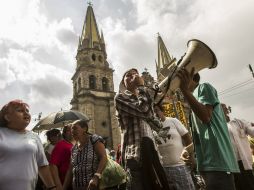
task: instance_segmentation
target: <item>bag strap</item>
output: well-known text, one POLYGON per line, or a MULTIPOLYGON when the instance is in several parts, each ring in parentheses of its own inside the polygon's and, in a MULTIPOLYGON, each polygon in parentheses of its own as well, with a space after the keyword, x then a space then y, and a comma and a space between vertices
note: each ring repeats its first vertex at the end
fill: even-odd
MULTIPOLYGON (((165 91, 163 95, 156 105, 160 105, 165 97, 167 93, 167 91, 168 91, 172 80, 174 75, 177 70, 178 66, 182 61, 182 60, 186 53, 180 58, 180 59, 177 63, 171 75, 167 77, 169 77, 169 78, 167 82, 166 90, 165 91)), ((157 93, 156 94, 157 96, 157 93)))

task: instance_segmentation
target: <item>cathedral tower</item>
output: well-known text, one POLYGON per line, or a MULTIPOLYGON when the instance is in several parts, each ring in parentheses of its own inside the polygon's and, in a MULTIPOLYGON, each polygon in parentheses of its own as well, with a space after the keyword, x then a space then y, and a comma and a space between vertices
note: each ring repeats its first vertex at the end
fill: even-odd
POLYGON ((86 114, 91 120, 89 124, 89 130, 91 133, 95 133, 105 138, 109 147, 116 148, 118 143, 120 143, 120 134, 119 129, 115 115, 114 100, 115 95, 113 81, 113 69, 109 67, 107 60, 107 55, 102 30, 100 35, 97 25, 95 16, 91 4, 88 6, 81 36, 80 35, 76 59, 77 61, 76 70, 72 78, 73 84, 73 98, 71 101, 72 109, 86 114))

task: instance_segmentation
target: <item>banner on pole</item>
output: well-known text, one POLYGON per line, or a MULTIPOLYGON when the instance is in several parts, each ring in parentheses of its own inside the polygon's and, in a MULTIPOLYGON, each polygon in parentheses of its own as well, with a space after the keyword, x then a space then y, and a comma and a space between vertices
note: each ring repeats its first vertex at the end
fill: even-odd
POLYGON ((173 103, 164 103, 163 105, 164 111, 164 115, 167 117, 172 117, 177 118, 178 115, 178 119, 182 122, 183 126, 184 124, 187 128, 187 122, 184 111, 181 101, 177 101, 175 104, 175 109, 173 103))

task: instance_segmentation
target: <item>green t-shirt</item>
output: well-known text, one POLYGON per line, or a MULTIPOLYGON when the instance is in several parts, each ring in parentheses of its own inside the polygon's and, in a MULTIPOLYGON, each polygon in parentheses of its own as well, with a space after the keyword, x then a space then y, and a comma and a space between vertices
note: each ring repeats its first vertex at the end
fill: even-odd
POLYGON ((224 114, 219 102, 216 89, 207 83, 203 83, 198 86, 195 90, 193 94, 196 99, 201 103, 205 105, 213 105, 213 111, 211 119, 209 123, 205 124, 193 113, 192 114, 193 137, 196 151, 197 161, 197 167, 198 171, 218 171, 235 172, 239 172, 238 166, 233 150, 231 143, 227 126, 224 114))

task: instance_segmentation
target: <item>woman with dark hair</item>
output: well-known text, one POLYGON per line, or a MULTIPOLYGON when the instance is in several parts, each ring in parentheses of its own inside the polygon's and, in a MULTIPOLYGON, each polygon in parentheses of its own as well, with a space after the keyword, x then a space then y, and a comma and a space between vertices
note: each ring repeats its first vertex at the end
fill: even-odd
POLYGON ((52 129, 47 131, 46 133, 47 139, 49 143, 44 149, 45 151, 46 156, 48 160, 49 161, 51 157, 52 152, 55 146, 61 139, 61 131, 58 129, 54 128, 52 129))
POLYGON ((71 154, 71 150, 75 142, 71 133, 71 129, 72 125, 70 124, 63 126, 63 130, 62 134, 63 140, 59 141, 55 146, 52 152, 50 160, 50 168, 55 182, 58 188, 58 189, 62 189, 66 174, 69 168, 71 154))
POLYGON ((86 189, 92 190, 98 188, 99 180, 101 178, 101 174, 106 165, 107 161, 107 157, 104 145, 103 143, 104 141, 102 137, 88 133, 88 120, 76 120, 72 125, 72 132, 73 136, 76 141, 76 143, 72 150, 71 157, 71 162, 64 184, 64 190, 68 190, 72 180, 72 186, 73 190, 88 190, 86 189))
POLYGON ((31 118, 29 111, 29 105, 20 100, 15 100, 10 102, 3 107, 0 112, 0 166, 1 170, 0 175, 0 188, 6 190, 13 190, 17 189, 24 190, 34 190, 36 185, 38 172, 47 189, 56 189, 48 166, 48 162, 44 153, 43 147, 38 135, 26 129, 30 122, 31 118))

